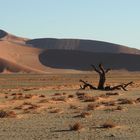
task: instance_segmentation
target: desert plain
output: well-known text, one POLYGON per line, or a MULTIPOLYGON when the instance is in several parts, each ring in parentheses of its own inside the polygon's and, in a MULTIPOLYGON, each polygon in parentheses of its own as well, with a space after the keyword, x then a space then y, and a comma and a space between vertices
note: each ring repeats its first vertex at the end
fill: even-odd
POLYGON ((81 90, 79 88, 81 83, 79 83, 79 78, 92 83, 97 87, 98 81, 98 76, 95 72, 89 71, 90 72, 48 74, 1 74, 0 77, 0 139, 3 140, 73 140, 139 140, 140 138, 140 72, 130 72, 121 70, 119 71, 112 71, 107 74, 107 79, 106 84, 113 86, 122 83, 126 83, 131 81, 135 82, 132 85, 127 87, 128 91, 118 90, 111 91, 89 90, 91 89, 81 90))

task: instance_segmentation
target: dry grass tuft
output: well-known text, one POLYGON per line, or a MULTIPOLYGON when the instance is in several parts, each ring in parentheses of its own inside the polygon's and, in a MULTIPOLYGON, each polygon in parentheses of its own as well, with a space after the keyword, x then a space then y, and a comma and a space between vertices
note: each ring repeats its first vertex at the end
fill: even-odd
POLYGON ((76 95, 79 96, 85 96, 85 93, 84 92, 80 93, 81 92, 76 92, 76 95))
POLYGON ((31 99, 33 96, 34 95, 28 94, 23 97, 26 99, 31 99))
POLYGON ((88 104, 87 109, 88 110, 94 110, 98 107, 100 106, 97 104, 90 103, 92 104, 88 104))
POLYGON ((51 110, 50 113, 62 113, 62 110, 60 109, 53 109, 55 110, 51 110))
POLYGON ((7 96, 3 97, 6 99, 9 97, 7 96))
POLYGON ((72 104, 71 103, 69 108, 72 109, 78 109, 79 107, 75 105, 72 104))
POLYGON ((105 94, 108 96, 120 95, 119 94, 118 92, 111 93, 113 92, 109 92, 105 94))
POLYGON ((92 116, 91 115, 91 113, 89 112, 82 112, 80 115, 80 117, 85 118, 92 116))
POLYGON ((76 94, 79 100, 84 100, 85 96, 85 93, 81 92, 83 93, 77 92, 76 94))
POLYGON ((24 102, 23 105, 32 105, 32 103, 30 102, 24 102))
POLYGON ((68 95, 68 98, 74 98, 74 95, 70 94, 72 95, 68 95))
POLYGON ((10 117, 14 118, 18 115, 13 111, 9 111, 8 113, 8 117, 10 117))
POLYGON ((41 98, 45 98, 45 95, 41 94, 43 95, 38 96, 41 98))
POLYGON ((11 95, 13 96, 12 100, 21 100, 26 99, 30 99, 35 95, 28 94, 24 95, 21 93, 16 93, 18 94, 14 93, 11 95))
POLYGON ((60 96, 62 97, 55 97, 51 98, 51 100, 56 101, 61 101, 66 102, 67 100, 68 99, 64 96, 60 96))
POLYGON ((124 99, 122 98, 120 99, 118 99, 120 105, 121 104, 134 104, 136 102, 134 100, 125 98, 124 99))
POLYGON ((121 106, 118 106, 117 105, 116 110, 122 110, 125 109, 121 106))
POLYGON ((61 94, 66 95, 68 94, 64 92, 61 94))
POLYGON ((98 98, 100 97, 87 96, 84 97, 84 102, 95 102, 100 99, 98 98))
POLYGON ((109 97, 105 94, 102 94, 98 96, 101 98, 107 98, 109 97))
POLYGON ((72 125, 69 125, 70 130, 73 131, 78 131, 82 129, 84 127, 80 124, 82 123, 77 122, 72 125))
POLYGON ((16 96, 13 96, 12 100, 23 100, 24 98, 21 94, 20 96, 14 95, 16 96))
POLYGON ((56 93, 52 96, 61 96, 61 93, 56 93))
POLYGON ((140 98, 137 98, 135 102, 138 103, 140 102, 140 98))
POLYGON ((38 102, 40 103, 45 103, 49 102, 49 99, 43 99, 38 102))
POLYGON ((8 117, 8 113, 6 111, 0 110, 0 118, 3 118, 8 117))
POLYGON ((8 117, 13 118, 17 116, 15 112, 13 111, 11 111, 7 112, 9 111, 0 110, 0 118, 7 118, 8 117))
POLYGON ((23 106, 21 105, 19 106, 17 106, 13 109, 15 109, 19 110, 23 108, 23 106))
POLYGON ((105 106, 115 106, 116 105, 116 101, 110 101, 106 102, 101 102, 101 104, 103 104, 105 106))
POLYGON ((36 109, 40 107, 38 105, 30 104, 32 105, 27 108, 28 109, 36 109))
POLYGON ((109 122, 106 122, 102 125, 100 126, 103 128, 113 128, 117 126, 116 124, 111 121, 107 121, 109 122))

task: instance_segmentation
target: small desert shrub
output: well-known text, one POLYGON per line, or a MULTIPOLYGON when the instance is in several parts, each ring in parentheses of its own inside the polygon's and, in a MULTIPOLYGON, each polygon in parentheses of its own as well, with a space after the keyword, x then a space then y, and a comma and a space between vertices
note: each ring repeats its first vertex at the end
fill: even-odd
POLYGON ((8 113, 6 111, 0 110, 0 118, 3 118, 8 117, 8 113))
POLYGON ((106 111, 120 111, 124 109, 122 106, 118 106, 114 108, 108 108, 104 110, 106 111))
POLYGON ((139 103, 140 102, 140 98, 137 98, 136 101, 136 103, 139 103))
POLYGON ((30 99, 34 96, 30 94, 28 94, 24 96, 24 98, 29 99, 30 99))
POLYGON ((17 116, 17 114, 13 111, 9 111, 8 113, 8 117, 12 117, 13 118, 17 116))
POLYGON ((97 104, 90 103, 92 104, 88 104, 87 109, 88 110, 94 110, 98 107, 100 106, 97 104))
POLYGON ((85 118, 89 117, 90 115, 91 117, 91 113, 89 112, 82 112, 80 115, 80 117, 85 118))
POLYGON ((78 106, 72 104, 71 103, 69 108, 72 109, 78 109, 78 106))
POLYGON ((107 98, 109 97, 105 94, 102 94, 98 96, 101 98, 107 98))
POLYGON ((24 102, 23 105, 32 105, 32 103, 30 102, 24 102))
POLYGON ((30 110, 26 108, 27 109, 23 109, 23 113, 26 113, 24 114, 29 113, 32 112, 30 110))
POLYGON ((103 128, 112 128, 116 127, 116 124, 111 121, 107 121, 109 122, 106 122, 100 126, 103 128))
POLYGON ((14 108, 15 109, 19 110, 22 109, 23 106, 21 105, 14 108))
POLYGON ((24 95, 22 93, 18 93, 15 95, 24 95))
POLYGON ((17 93, 12 93, 11 96, 15 96, 16 94, 17 93))
POLYGON ((51 110, 50 113, 62 113, 62 110, 60 109, 53 109, 55 110, 51 110))
POLYGON ((49 99, 43 99, 38 102, 40 103, 45 103, 49 102, 49 99))
POLYGON ((36 109, 40 106, 36 105, 33 104, 26 109, 36 109))
POLYGON ((83 93, 77 92, 76 94, 79 100, 84 100, 85 96, 85 93, 83 93))
POLYGON ((64 92, 61 94, 65 95, 68 94, 64 92))
POLYGON ((116 102, 114 101, 110 101, 106 102, 102 102, 100 103, 106 106, 115 106, 116 104, 116 102))
POLYGON ((24 98, 21 94, 20 96, 14 95, 16 96, 13 96, 12 100, 23 100, 24 98))
POLYGON ((62 97, 54 97, 50 100, 57 101, 62 101, 66 102, 67 100, 68 99, 64 96, 60 96, 62 97))
POLYGON ((41 95, 38 97, 45 98, 45 95, 41 95))
POLYGON ((116 110, 123 110, 123 107, 121 106, 117 106, 116 110))
POLYGON ((24 88, 21 90, 25 91, 29 91, 34 89, 28 88, 24 88))
POLYGON ((84 96, 86 94, 82 92, 83 93, 77 92, 76 91, 76 95, 79 96, 84 96))
POLYGON ((56 93, 52 96, 61 96, 61 93, 56 93))
POLYGON ((99 98, 100 97, 87 96, 85 96, 84 101, 85 102, 96 102, 99 98))
POLYGON ((7 96, 3 97, 6 99, 9 97, 7 96))
POLYGON ((73 131, 78 131, 82 129, 84 127, 80 124, 82 123, 77 122, 72 125, 69 125, 70 130, 73 131))
POLYGON ((8 111, 10 112, 6 111, 0 110, 0 118, 13 117, 11 118, 16 117, 16 113, 13 111, 8 111))
POLYGON ((134 100, 130 99, 123 98, 125 99, 121 98, 123 99, 118 99, 119 103, 122 104, 134 104, 136 102, 134 100))
POLYGON ((74 95, 68 95, 68 98, 74 98, 74 95))
POLYGON ((108 96, 119 95, 119 93, 117 92, 111 93, 113 92, 109 92, 105 94, 108 96))

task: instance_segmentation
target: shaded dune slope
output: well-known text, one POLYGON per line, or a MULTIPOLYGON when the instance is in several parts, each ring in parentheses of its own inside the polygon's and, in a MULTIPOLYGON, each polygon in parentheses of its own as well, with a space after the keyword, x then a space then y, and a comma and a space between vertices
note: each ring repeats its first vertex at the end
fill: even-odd
POLYGON ((91 69, 90 65, 92 64, 96 65, 100 63, 100 62, 104 63, 106 67, 111 67, 111 68, 116 70, 119 69, 125 69, 131 71, 140 71, 140 63, 139 65, 140 59, 140 55, 126 54, 120 54, 102 53, 97 53, 87 52, 75 51, 57 50, 46 50, 39 55, 40 62, 44 65, 48 67, 63 69, 67 69, 84 70, 89 70, 91 69))

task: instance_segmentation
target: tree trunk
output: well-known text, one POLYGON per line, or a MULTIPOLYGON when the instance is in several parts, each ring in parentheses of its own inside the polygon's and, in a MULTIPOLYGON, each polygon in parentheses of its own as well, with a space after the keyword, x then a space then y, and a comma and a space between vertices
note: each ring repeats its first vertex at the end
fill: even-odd
POLYGON ((105 74, 105 73, 101 74, 100 73, 100 77, 98 85, 98 89, 104 90, 102 89, 106 88, 104 87, 106 79, 105 74))
POLYGON ((97 68, 93 65, 91 65, 94 69, 99 75, 99 78, 98 89, 103 90, 105 89, 106 76, 106 72, 107 73, 112 69, 107 69, 105 70, 102 64, 99 64, 99 69, 97 68))

